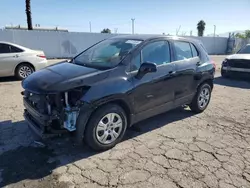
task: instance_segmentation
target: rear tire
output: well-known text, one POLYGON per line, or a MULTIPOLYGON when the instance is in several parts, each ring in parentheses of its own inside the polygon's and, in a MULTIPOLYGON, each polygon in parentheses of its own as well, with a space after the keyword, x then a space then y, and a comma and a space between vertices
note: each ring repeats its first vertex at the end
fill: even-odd
POLYGON ((87 125, 84 135, 84 139, 87 144, 88 145, 93 149, 99 151, 107 150, 113 147, 122 140, 123 137, 125 133, 127 126, 127 119, 126 114, 123 109, 119 106, 114 104, 109 104, 97 109, 91 117, 87 125))
POLYGON ((198 88, 197 92, 192 101, 190 105, 189 106, 192 111, 196 113, 200 113, 204 111, 207 107, 210 101, 211 97, 211 86, 207 83, 201 84, 198 88))
POLYGON ((23 63, 19 65, 16 67, 15 75, 17 79, 22 80, 26 78, 34 72, 34 68, 29 64, 27 63, 23 63))

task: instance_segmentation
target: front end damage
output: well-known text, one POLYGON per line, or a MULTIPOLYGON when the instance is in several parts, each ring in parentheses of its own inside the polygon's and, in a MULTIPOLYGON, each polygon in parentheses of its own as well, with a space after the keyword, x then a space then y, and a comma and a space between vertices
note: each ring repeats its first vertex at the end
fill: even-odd
POLYGON ((79 113, 82 106, 87 104, 80 100, 87 88, 79 88, 68 91, 56 94, 37 94, 30 92, 26 90, 21 93, 23 96, 23 101, 25 109, 24 112, 24 116, 30 127, 34 131, 41 137, 46 138, 44 137, 49 137, 61 134, 67 132, 71 132, 76 130, 76 124, 79 113))

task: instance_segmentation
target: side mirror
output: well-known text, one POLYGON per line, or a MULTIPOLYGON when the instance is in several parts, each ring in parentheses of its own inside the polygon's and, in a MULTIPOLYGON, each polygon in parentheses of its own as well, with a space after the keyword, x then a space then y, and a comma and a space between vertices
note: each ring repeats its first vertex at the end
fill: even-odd
POLYGON ((143 77, 145 74, 155 72, 157 71, 157 68, 155 63, 147 62, 143 62, 145 63, 142 63, 139 69, 136 77, 139 78, 143 77))

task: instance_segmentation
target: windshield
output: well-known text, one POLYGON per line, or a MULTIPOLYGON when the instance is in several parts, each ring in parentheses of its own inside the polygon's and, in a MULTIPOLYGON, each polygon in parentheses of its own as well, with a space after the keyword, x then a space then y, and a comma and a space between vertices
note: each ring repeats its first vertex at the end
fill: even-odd
POLYGON ((238 54, 250 54, 250 45, 248 45, 238 51, 238 54))
POLYGON ((133 49, 139 44, 143 41, 138 40, 124 39, 108 39, 99 43, 88 49, 81 54, 75 58, 73 60, 74 63, 80 65, 91 67, 100 68, 110 68, 115 66, 119 64, 122 59, 133 49))

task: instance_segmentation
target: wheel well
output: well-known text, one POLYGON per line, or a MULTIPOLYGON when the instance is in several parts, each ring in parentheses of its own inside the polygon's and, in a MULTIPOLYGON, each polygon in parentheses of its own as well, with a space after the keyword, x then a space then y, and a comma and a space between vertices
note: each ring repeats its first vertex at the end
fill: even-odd
POLYGON ((213 87, 213 79, 207 79, 205 80, 198 85, 200 86, 205 83, 209 84, 211 88, 212 91, 213 87))
POLYGON ((31 63, 27 62, 22 62, 18 64, 15 68, 15 74, 17 70, 17 67, 23 64, 27 64, 32 67, 35 72, 35 68, 31 63))
POLYGON ((131 120, 131 115, 130 117, 131 111, 128 105, 123 100, 119 99, 116 100, 109 101, 105 103, 104 103, 99 106, 93 111, 91 115, 99 108, 105 105, 110 104, 115 104, 121 107, 124 111, 126 115, 127 119, 128 126, 130 126, 131 120))

